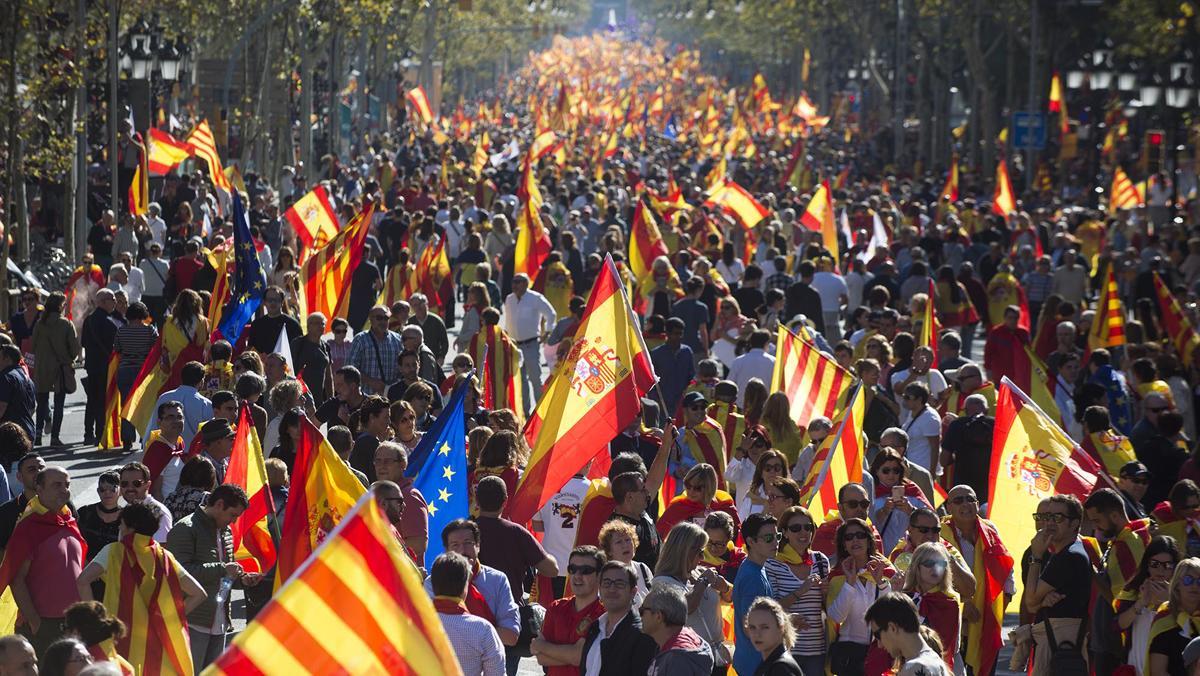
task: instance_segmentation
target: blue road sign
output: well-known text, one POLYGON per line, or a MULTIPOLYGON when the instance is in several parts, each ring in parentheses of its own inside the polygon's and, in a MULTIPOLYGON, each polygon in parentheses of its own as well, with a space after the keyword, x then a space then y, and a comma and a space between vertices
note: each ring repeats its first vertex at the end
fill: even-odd
POLYGON ((1013 147, 1019 149, 1035 149, 1040 150, 1045 147, 1047 138, 1046 115, 1041 112, 1034 113, 1022 112, 1015 112, 1012 117, 1013 147))

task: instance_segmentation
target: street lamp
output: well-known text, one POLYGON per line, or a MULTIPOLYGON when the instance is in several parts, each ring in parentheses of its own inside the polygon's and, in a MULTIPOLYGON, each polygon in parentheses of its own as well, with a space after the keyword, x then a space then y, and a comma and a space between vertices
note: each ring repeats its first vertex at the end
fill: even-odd
POLYGON ((1154 74, 1144 80, 1140 90, 1140 100, 1144 106, 1152 108, 1158 105, 1158 102, 1163 90, 1161 76, 1154 74))
POLYGON ((178 79, 182 57, 177 47, 168 40, 164 40, 162 45, 159 50, 158 55, 159 70, 162 80, 169 82, 173 82, 178 79))
POLYGON ((1126 61, 1117 76, 1117 87, 1120 92, 1125 93, 1131 93, 1138 90, 1137 77, 1138 64, 1134 61, 1126 61))
POLYGON ((1066 76, 1066 86, 1070 89, 1077 90, 1081 88, 1087 76, 1087 71, 1088 65, 1087 56, 1078 60, 1073 68, 1067 71, 1066 76))
POLYGON ((154 63, 154 55, 148 47, 143 47, 139 41, 131 38, 133 45, 130 55, 131 61, 131 66, 130 73, 131 79, 140 80, 144 80, 149 79, 154 63))

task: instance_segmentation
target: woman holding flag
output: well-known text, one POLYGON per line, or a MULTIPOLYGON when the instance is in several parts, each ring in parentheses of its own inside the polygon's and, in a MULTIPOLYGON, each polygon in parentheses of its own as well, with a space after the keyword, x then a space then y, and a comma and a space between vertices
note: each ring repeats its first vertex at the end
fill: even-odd
POLYGON ((191 289, 183 289, 178 294, 171 312, 164 324, 162 334, 162 367, 170 373, 167 381, 161 388, 160 392, 164 392, 177 388, 180 384, 180 377, 183 366, 190 361, 205 362, 205 353, 209 344, 210 332, 209 322, 201 310, 201 299, 198 293, 191 289))

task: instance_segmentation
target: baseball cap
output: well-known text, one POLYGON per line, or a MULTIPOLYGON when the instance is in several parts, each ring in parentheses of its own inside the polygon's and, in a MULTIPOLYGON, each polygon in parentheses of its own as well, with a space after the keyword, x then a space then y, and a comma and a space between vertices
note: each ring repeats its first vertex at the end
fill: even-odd
POLYGON ((702 392, 698 391, 690 391, 683 398, 683 408, 689 408, 693 406, 707 404, 708 400, 702 392))
POLYGON ((1136 460, 1129 462, 1122 466, 1119 473, 1121 477, 1132 477, 1149 476, 1150 472, 1144 463, 1136 460))

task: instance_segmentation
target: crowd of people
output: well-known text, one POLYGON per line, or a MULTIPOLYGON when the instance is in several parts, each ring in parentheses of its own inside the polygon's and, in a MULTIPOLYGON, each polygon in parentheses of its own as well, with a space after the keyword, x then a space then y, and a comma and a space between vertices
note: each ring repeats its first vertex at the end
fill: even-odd
MULTIPOLYGON (((810 128, 798 185, 773 129, 754 131, 757 154, 716 157, 701 152, 703 128, 675 137, 651 130, 596 163, 580 138, 565 159, 492 156, 472 175, 473 144, 408 120, 352 154, 270 178, 245 173, 247 218, 267 286, 259 312, 231 344, 210 326, 211 295, 220 286, 213 251, 234 238, 232 218, 204 171, 166 177, 147 216, 103 214, 67 290, 23 290, 0 345, 0 492, 0 583, 11 591, 16 633, 0 638, 0 673, 137 673, 148 663, 143 623, 131 623, 127 596, 107 592, 137 560, 171 581, 196 673, 221 655, 233 630, 231 588, 244 592, 247 621, 271 600, 271 578, 236 561, 229 527, 249 505, 245 490, 225 481, 240 413, 248 412, 266 455, 271 494, 282 516, 303 423, 310 420, 379 502, 425 583, 464 674, 510 675, 531 658, 550 675, 686 674, 991 675, 1005 640, 1014 647, 1008 668, 1030 674, 1200 674, 1200 469, 1195 346, 1165 306, 1173 297, 1194 327, 1200 286, 1199 204, 1181 172, 1170 208, 1104 214, 1073 196, 1033 193, 1010 215, 995 214, 981 183, 939 194, 940 178, 889 170, 835 121, 810 128), (522 426, 570 350, 593 283, 610 255, 626 278, 659 384, 634 423, 611 439, 608 472, 579 471, 525 524, 504 516, 531 450, 522 426), (1005 542, 985 516, 1004 499, 991 494, 997 387, 1003 379, 1048 388, 1057 424, 1104 469, 1087 495, 1049 494, 1030 516, 1037 532, 1030 542, 1005 542), (791 393, 776 388, 776 335, 789 329, 806 337, 853 380, 865 402, 863 480, 838 486, 835 511, 810 513, 803 486, 840 416, 795 424, 791 393), (299 315, 301 241, 284 211, 317 184, 333 198, 343 226, 369 203, 377 206, 360 265, 351 272, 347 316, 299 315), (95 502, 75 507, 62 439, 64 403, 83 370, 85 448, 110 436, 109 396, 130 397, 156 344, 171 372, 144 430, 123 422, 122 445, 107 450, 95 502), (471 512, 430 534, 430 506, 406 473, 408 461, 458 383, 464 383, 471 512), (551 249, 534 276, 517 270, 528 174, 547 198, 537 213, 551 249), (768 214, 748 225, 707 199, 714 173, 747 189, 768 214), (632 271, 633 227, 641 209, 654 209, 664 252, 639 279, 632 271), (803 218, 821 181, 846 173, 833 193, 844 226, 830 239, 803 218), (433 246, 444 246, 452 269, 448 289, 405 288, 412 266, 433 246), (1108 280, 1114 279, 1124 327, 1121 341, 1089 342, 1108 280), (426 561, 429 538, 439 538, 445 553, 426 561), (1006 611, 1020 617, 1012 632, 1002 630, 1006 611)), ((712 83, 683 52, 665 64, 651 45, 589 37, 556 47, 551 61, 639 63, 692 99, 712 83)), ((521 72, 501 113, 476 120, 495 150, 532 144, 545 117, 522 102, 545 85, 543 58, 521 72)))

